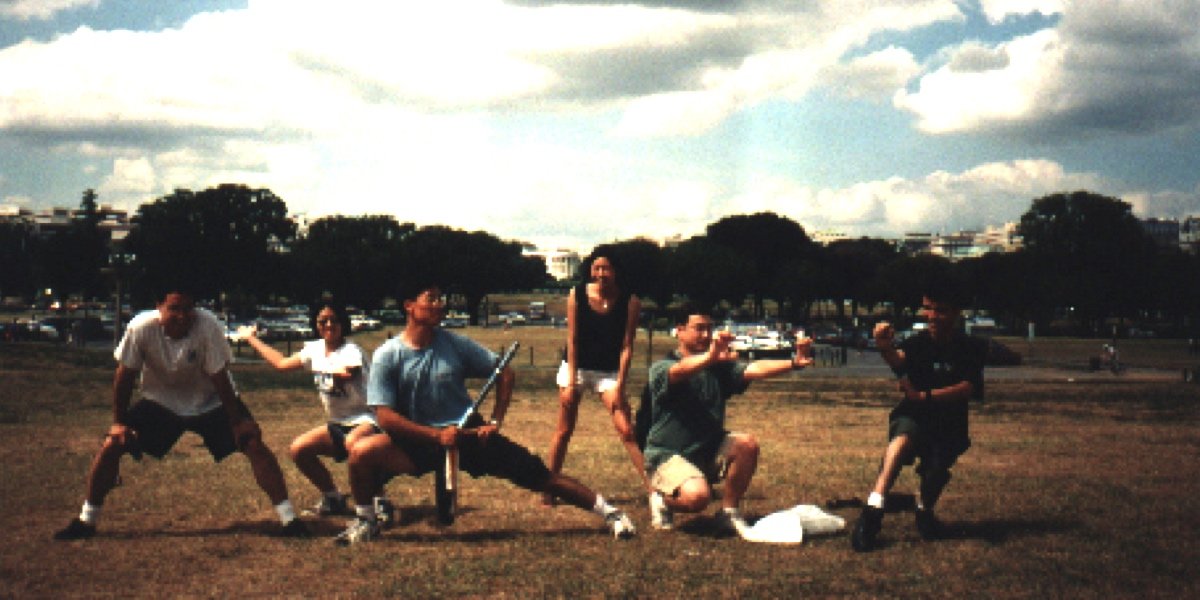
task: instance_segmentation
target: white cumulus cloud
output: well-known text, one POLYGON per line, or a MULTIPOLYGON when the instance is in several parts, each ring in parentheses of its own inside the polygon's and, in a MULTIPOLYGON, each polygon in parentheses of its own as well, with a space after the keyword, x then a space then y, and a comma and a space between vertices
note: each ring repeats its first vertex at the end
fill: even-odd
POLYGON ((49 20, 59 13, 84 7, 95 8, 100 4, 100 0, 0 0, 0 18, 8 18, 20 20, 49 20))

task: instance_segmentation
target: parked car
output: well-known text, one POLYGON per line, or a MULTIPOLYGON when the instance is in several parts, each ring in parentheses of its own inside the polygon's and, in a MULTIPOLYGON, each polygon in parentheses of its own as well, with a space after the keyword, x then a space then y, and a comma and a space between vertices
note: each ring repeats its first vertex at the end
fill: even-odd
POLYGON ((355 314, 350 316, 351 326, 351 330, 355 332, 362 331, 370 331, 377 330, 382 328, 382 322, 378 319, 362 314, 355 314))
POLYGON ((794 348, 794 343, 790 336, 784 334, 768 325, 759 323, 727 323, 731 332, 735 334, 735 338, 729 347, 741 356, 754 360, 762 358, 781 357, 790 356, 794 348))
POLYGON ((468 319, 461 317, 454 317, 446 316, 441 322, 441 327, 446 328, 465 328, 468 324, 468 319))

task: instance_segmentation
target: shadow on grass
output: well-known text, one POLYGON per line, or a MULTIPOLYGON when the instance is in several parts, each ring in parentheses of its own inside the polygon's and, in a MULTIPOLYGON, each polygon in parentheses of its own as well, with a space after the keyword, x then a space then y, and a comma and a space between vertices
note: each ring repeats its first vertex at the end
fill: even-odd
POLYGON ((1013 538, 1037 537, 1068 532, 1079 527, 1078 523, 1047 519, 1004 519, 1000 518, 973 522, 944 522, 940 539, 947 540, 980 540, 995 545, 1003 544, 1013 538))

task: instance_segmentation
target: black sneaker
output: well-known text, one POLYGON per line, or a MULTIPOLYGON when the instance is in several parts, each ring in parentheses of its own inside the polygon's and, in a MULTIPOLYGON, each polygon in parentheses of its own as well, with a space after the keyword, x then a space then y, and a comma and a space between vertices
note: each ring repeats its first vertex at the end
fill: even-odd
POLYGON ((936 517, 932 509, 919 509, 915 511, 915 521, 917 530, 922 539, 929 541, 939 539, 942 535, 942 524, 936 517))
POLYGON ((851 533, 851 544, 853 549, 858 552, 868 552, 874 548, 877 535, 881 529, 884 512, 881 508, 866 506, 855 523, 851 533))
POLYGON ((347 496, 343 495, 339 495, 335 497, 323 496, 321 500, 310 512, 320 517, 331 516, 353 516, 354 512, 349 505, 347 496))
POLYGON ((85 523, 78 518, 74 518, 64 529, 58 531, 53 535, 53 539, 63 541, 75 540, 91 538, 95 535, 96 529, 94 525, 85 523))
POLYGON ((296 538, 306 538, 311 537, 311 533, 308 527, 298 518, 294 518, 282 527, 280 534, 281 537, 296 538))

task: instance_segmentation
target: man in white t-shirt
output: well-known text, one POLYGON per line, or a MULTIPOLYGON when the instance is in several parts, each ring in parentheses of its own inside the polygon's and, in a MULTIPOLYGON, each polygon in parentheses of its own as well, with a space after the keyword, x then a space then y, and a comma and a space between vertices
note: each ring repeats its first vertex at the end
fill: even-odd
POLYGON ((186 430, 199 434, 216 462, 238 450, 248 457, 257 483, 270 498, 283 525, 282 534, 291 537, 306 537, 310 531, 295 515, 278 462, 261 438, 261 431, 236 390, 227 367, 233 358, 221 324, 210 311, 195 308, 191 294, 174 288, 161 295, 156 310, 143 312, 132 320, 113 356, 118 360, 113 389, 113 422, 89 472, 86 498, 80 515, 53 536, 60 541, 93 537, 104 499, 115 483, 121 456, 127 453, 139 459, 143 452, 162 459, 186 430), (133 389, 140 376, 142 399, 130 406, 133 389))

